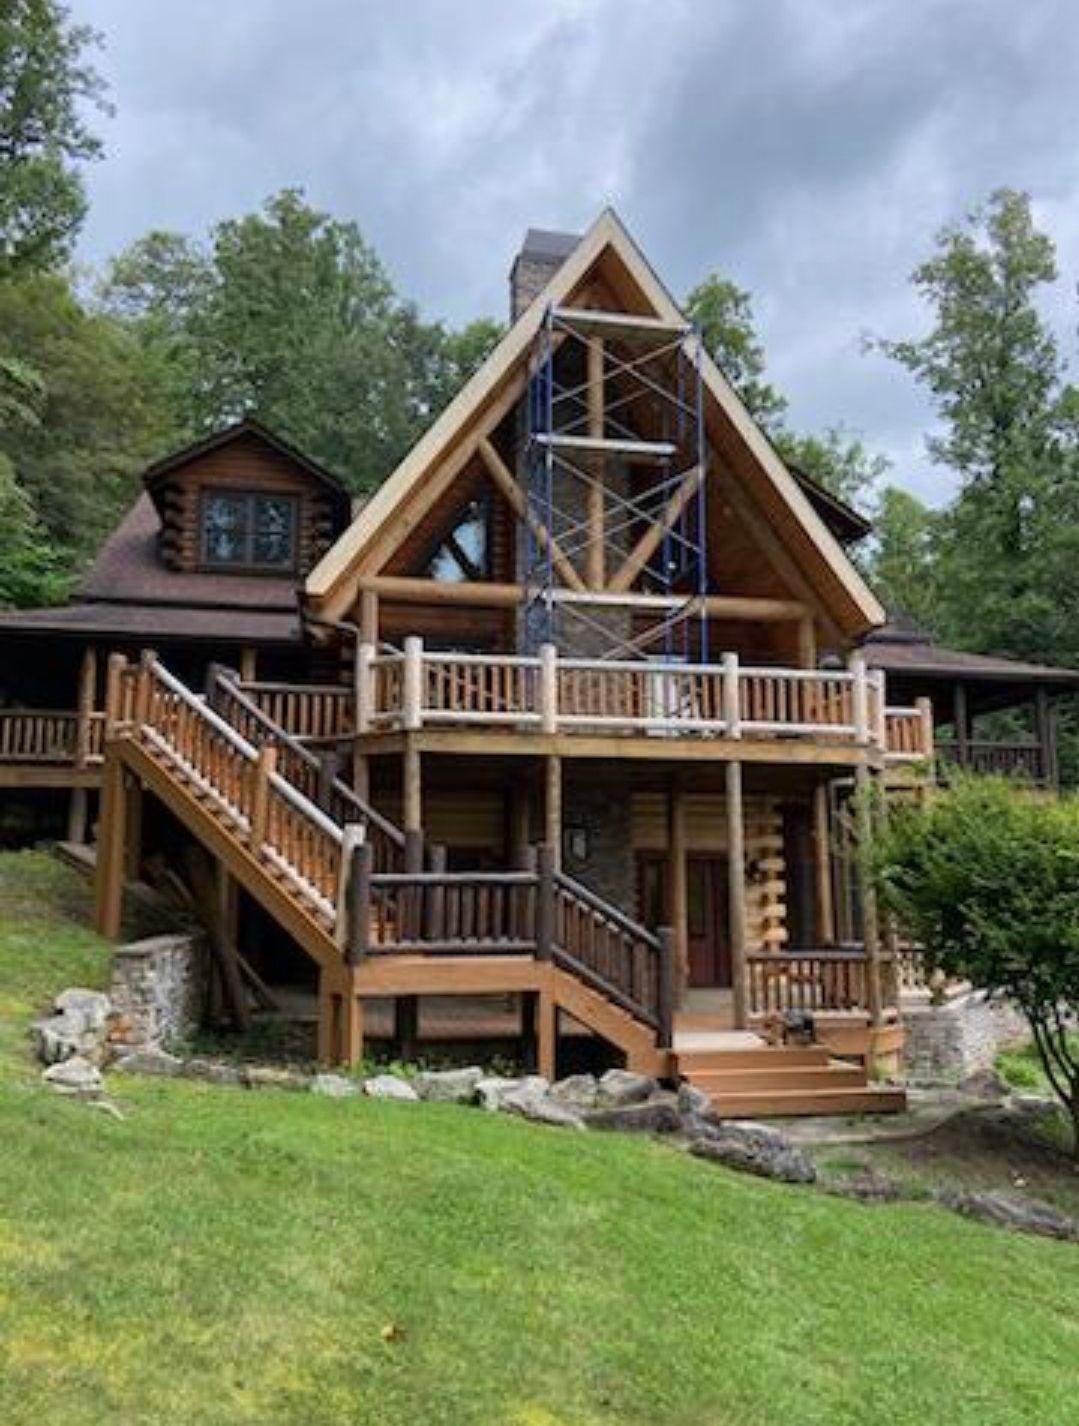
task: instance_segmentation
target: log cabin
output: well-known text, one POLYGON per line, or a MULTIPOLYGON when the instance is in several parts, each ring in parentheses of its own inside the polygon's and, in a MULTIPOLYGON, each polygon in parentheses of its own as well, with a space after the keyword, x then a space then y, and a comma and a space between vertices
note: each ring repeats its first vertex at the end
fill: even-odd
POLYGON ((893 626, 849 553, 868 528, 856 513, 779 459, 618 217, 606 210, 583 237, 531 231, 511 270, 511 327, 477 372, 362 508, 354 511, 339 480, 250 420, 158 463, 69 608, 4 614, 0 628, 10 674, 0 751, 0 782, 72 788, 71 837, 84 836, 88 795, 96 794, 97 923, 108 937, 120 934, 125 885, 155 854, 189 842, 210 859, 221 994, 238 1023, 250 1010, 240 964, 262 985, 291 976, 316 1005, 320 1058, 355 1063, 369 1041, 391 1038, 407 1056, 447 1007, 484 1006, 547 1075, 585 1041, 617 1062, 699 1085, 726 1114, 886 1111, 902 1107, 903 1093, 872 1078, 899 1063, 905 965, 860 875, 855 843, 869 837, 873 786, 916 787, 934 763, 937 727, 955 719, 954 757, 971 758, 973 712, 1004 707, 1016 689, 1037 702, 1037 776, 1053 780, 1052 699, 1075 686, 1076 675, 940 652, 914 632, 893 626), (40 692, 75 688, 60 711, 40 712, 40 692))

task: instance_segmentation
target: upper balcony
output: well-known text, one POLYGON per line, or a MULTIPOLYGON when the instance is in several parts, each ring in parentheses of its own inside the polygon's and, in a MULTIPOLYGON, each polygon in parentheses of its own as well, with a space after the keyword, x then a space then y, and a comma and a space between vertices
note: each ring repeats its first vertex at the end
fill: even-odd
POLYGON ((482 746, 495 750, 491 735, 498 730, 519 740, 523 751, 529 738, 567 738, 566 750, 571 753, 587 739, 620 740, 648 744, 646 755, 662 756, 677 744, 711 745, 725 742, 758 745, 759 756, 777 761, 855 761, 870 753, 889 761, 917 763, 933 757, 932 716, 927 702, 911 708, 887 706, 884 676, 855 656, 846 669, 820 670, 745 665, 729 652, 718 663, 696 664, 653 661, 621 662, 560 657, 553 645, 544 646, 536 657, 431 651, 417 638, 408 638, 402 651, 380 652, 368 644, 359 649, 356 682, 355 732, 366 737, 404 733, 486 733, 482 746), (671 743, 661 754, 659 740, 671 743))

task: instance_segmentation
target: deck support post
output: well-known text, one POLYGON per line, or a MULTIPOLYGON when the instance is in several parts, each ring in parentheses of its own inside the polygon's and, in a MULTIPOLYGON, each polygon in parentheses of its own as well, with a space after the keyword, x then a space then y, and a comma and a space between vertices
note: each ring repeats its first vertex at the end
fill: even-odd
POLYGON ((362 1001, 357 993, 354 977, 350 972, 343 976, 339 970, 322 969, 319 973, 317 1058, 323 1064, 353 1067, 363 1058, 364 1040, 364 1025, 362 1001))
POLYGON ((957 682, 954 688, 953 699, 953 710, 954 732, 957 757, 960 767, 966 769, 970 763, 969 746, 971 727, 967 698, 967 691, 964 684, 957 682))
POLYGON ((547 989, 539 991, 537 1009, 537 1073, 552 1082, 557 1078, 557 1007, 553 997, 547 989))
POLYGON ((688 875, 686 802, 684 788, 679 778, 675 777, 668 782, 669 904, 667 910, 673 939, 674 973, 677 1000, 681 1000, 687 988, 689 975, 688 950, 688 875))
POLYGON ((126 825, 124 851, 124 875, 127 880, 134 881, 140 877, 142 859, 143 825, 143 795, 140 782, 129 776, 125 781, 124 796, 126 807, 126 825))
POLYGON ((821 946, 833 945, 836 940, 836 931, 831 860, 831 837, 828 789, 826 783, 820 783, 814 788, 812 796, 813 832, 815 859, 815 886, 816 938, 821 946))
POLYGON ((1054 719, 1049 699, 1048 690, 1043 686, 1039 686, 1035 694, 1035 713, 1038 747, 1039 745, 1039 770, 1040 780, 1048 787, 1055 788, 1058 781, 1054 719))
POLYGON ((255 682, 257 675, 257 649, 252 646, 243 646, 240 651, 239 667, 240 681, 245 684, 255 682))
POLYGON ((549 754, 544 759, 545 782, 544 812, 545 818, 544 841, 553 854, 556 868, 561 865, 563 785, 562 764, 561 757, 556 754, 549 754))
POLYGON ((66 839, 70 843, 77 845, 85 845, 88 840, 88 790, 84 787, 76 787, 71 790, 68 807, 66 839))
POLYGON ((743 785, 743 770, 741 761, 731 760, 725 767, 728 853, 728 871, 729 933, 733 998, 733 1016, 736 1030, 748 1028, 749 1014, 746 953, 746 899, 743 785))
POLYGON ((539 993, 534 991, 524 991, 520 997, 520 1035, 522 1050, 522 1061, 528 1073, 538 1073, 538 1042, 537 1038, 539 993))
POLYGON ((405 832, 421 833, 423 825, 422 798, 422 757, 413 739, 407 737, 402 756, 402 821, 405 832))
POLYGON ((855 772, 855 807, 857 838, 857 873, 862 910, 862 927, 866 958, 867 1000, 871 1027, 876 1028, 882 1023, 883 1015, 880 963, 880 936, 879 915, 876 890, 865 861, 872 843, 874 780, 868 764, 860 763, 855 772))
POLYGON ((126 798, 124 783, 125 771, 122 763, 114 752, 106 755, 102 778, 102 794, 95 878, 95 916, 97 929, 107 940, 118 940, 121 931, 123 907, 126 798))
POLYGON ((417 1056, 419 1020, 419 997, 415 995, 397 995, 394 1002, 394 1030, 395 1052, 398 1059, 403 1062, 413 1062, 417 1056))

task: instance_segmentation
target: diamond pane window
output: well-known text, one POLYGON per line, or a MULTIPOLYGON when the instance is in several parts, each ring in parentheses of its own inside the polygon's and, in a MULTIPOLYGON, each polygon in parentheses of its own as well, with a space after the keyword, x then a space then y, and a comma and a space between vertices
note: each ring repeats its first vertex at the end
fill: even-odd
POLYGON ((251 492, 214 492, 204 494, 202 506, 202 551, 205 564, 224 567, 290 569, 295 566, 296 502, 295 497, 251 492))
POLYGON ((475 499, 466 506, 457 524, 438 544, 428 561, 424 573, 430 578, 440 582, 456 583, 488 578, 490 571, 489 533, 490 513, 486 499, 475 499))

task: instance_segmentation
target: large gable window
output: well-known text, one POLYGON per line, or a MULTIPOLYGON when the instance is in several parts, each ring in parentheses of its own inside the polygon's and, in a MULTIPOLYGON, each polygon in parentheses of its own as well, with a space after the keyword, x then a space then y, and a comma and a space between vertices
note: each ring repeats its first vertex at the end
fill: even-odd
POLYGON ((483 580, 490 577, 490 522, 491 514, 488 500, 482 497, 469 502, 457 523, 439 542, 427 563, 424 572, 426 577, 441 582, 466 582, 483 580))
POLYGON ((201 512, 201 538, 203 563, 215 567, 237 569, 292 570, 296 563, 297 500, 294 496, 256 492, 208 491, 203 494, 201 512))

